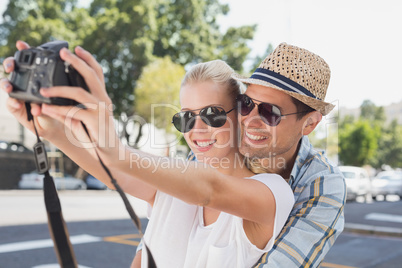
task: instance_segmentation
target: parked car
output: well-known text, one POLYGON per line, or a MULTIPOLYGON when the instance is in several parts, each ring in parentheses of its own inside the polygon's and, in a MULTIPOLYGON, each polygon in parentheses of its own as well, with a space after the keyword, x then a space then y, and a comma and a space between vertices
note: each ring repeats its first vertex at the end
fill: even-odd
POLYGON ((0 140, 0 151, 16 152, 27 153, 32 153, 32 150, 29 149, 22 144, 17 142, 12 142, 0 140))
MULTIPOLYGON (((55 183, 56 189, 61 190, 82 190, 87 188, 87 187, 84 181, 73 177, 71 175, 63 174, 59 172, 49 172, 53 178, 55 183)), ((38 174, 35 170, 30 173, 21 175, 21 179, 18 184, 19 189, 43 189, 43 183, 44 175, 38 174)))
POLYGON ((383 195, 385 200, 387 195, 399 195, 402 200, 402 172, 400 171, 384 171, 379 173, 378 173, 376 177, 373 179, 372 184, 372 196, 374 200, 379 195, 383 195))
POLYGON ((343 175, 344 175, 347 188, 347 200, 355 200, 359 196, 363 196, 367 201, 367 199, 371 192, 371 181, 367 171, 363 168, 351 166, 340 166, 339 168, 343 175))
POLYGON ((108 188, 105 184, 97 179, 91 175, 88 175, 85 180, 86 186, 87 184, 87 189, 104 190, 108 188))

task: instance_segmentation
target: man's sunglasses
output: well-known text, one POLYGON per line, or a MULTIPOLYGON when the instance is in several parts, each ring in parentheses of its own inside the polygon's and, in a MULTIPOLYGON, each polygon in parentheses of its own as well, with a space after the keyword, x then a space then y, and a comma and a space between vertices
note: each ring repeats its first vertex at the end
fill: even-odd
POLYGON ((255 101, 261 102, 257 105, 258 107, 258 112, 261 118, 264 123, 270 126, 277 126, 280 122, 282 117, 284 116, 302 113, 304 113, 307 111, 301 112, 291 113, 282 115, 280 109, 276 106, 272 104, 259 101, 260 100, 253 99, 248 96, 244 94, 239 94, 236 100, 237 102, 238 112, 243 116, 249 115, 256 105, 254 102, 255 101))
POLYGON ((226 112, 223 108, 214 106, 209 106, 211 107, 207 107, 200 109, 195 110, 187 111, 183 111, 175 114, 172 119, 172 122, 176 129, 181 132, 184 133, 188 132, 195 126, 196 116, 200 116, 203 122, 212 127, 218 128, 223 126, 226 122, 227 118, 227 114, 236 108, 233 108, 226 112), (194 111, 198 111, 199 110, 199 114, 195 114, 194 111))

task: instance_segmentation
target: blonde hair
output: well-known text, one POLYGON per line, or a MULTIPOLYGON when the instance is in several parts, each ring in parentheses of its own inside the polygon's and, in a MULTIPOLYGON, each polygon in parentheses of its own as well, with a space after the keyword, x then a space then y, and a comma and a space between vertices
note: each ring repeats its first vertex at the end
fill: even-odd
POLYGON ((182 81, 181 86, 182 87, 188 84, 210 81, 222 86, 228 91, 228 95, 233 101, 233 105, 237 104, 236 103, 236 98, 243 90, 243 85, 231 77, 234 72, 234 70, 225 62, 221 60, 214 60, 208 62, 200 63, 193 66, 186 74, 182 81))

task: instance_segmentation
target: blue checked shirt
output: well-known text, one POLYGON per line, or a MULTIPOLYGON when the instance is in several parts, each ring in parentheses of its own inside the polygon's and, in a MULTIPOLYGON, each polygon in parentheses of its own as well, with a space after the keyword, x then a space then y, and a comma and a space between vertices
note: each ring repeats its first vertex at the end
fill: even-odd
POLYGON ((296 161, 291 173, 289 183, 294 193, 295 199, 295 204, 285 225, 282 231, 277 238, 273 248, 267 253, 263 255, 256 267, 262 268, 275 267, 318 267, 326 254, 344 228, 344 208, 346 193, 346 185, 342 174, 337 168, 330 164, 322 152, 315 151, 309 141, 308 137, 304 136, 302 140, 296 161))

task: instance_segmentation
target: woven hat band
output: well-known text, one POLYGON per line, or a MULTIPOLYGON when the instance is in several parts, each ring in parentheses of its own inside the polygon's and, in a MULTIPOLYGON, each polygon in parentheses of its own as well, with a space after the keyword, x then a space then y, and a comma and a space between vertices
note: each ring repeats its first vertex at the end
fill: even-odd
POLYGON ((252 78, 264 81, 270 83, 283 89, 289 91, 299 93, 299 94, 318 99, 317 97, 304 87, 288 78, 282 75, 267 69, 261 68, 257 68, 253 74, 250 78, 252 78))

